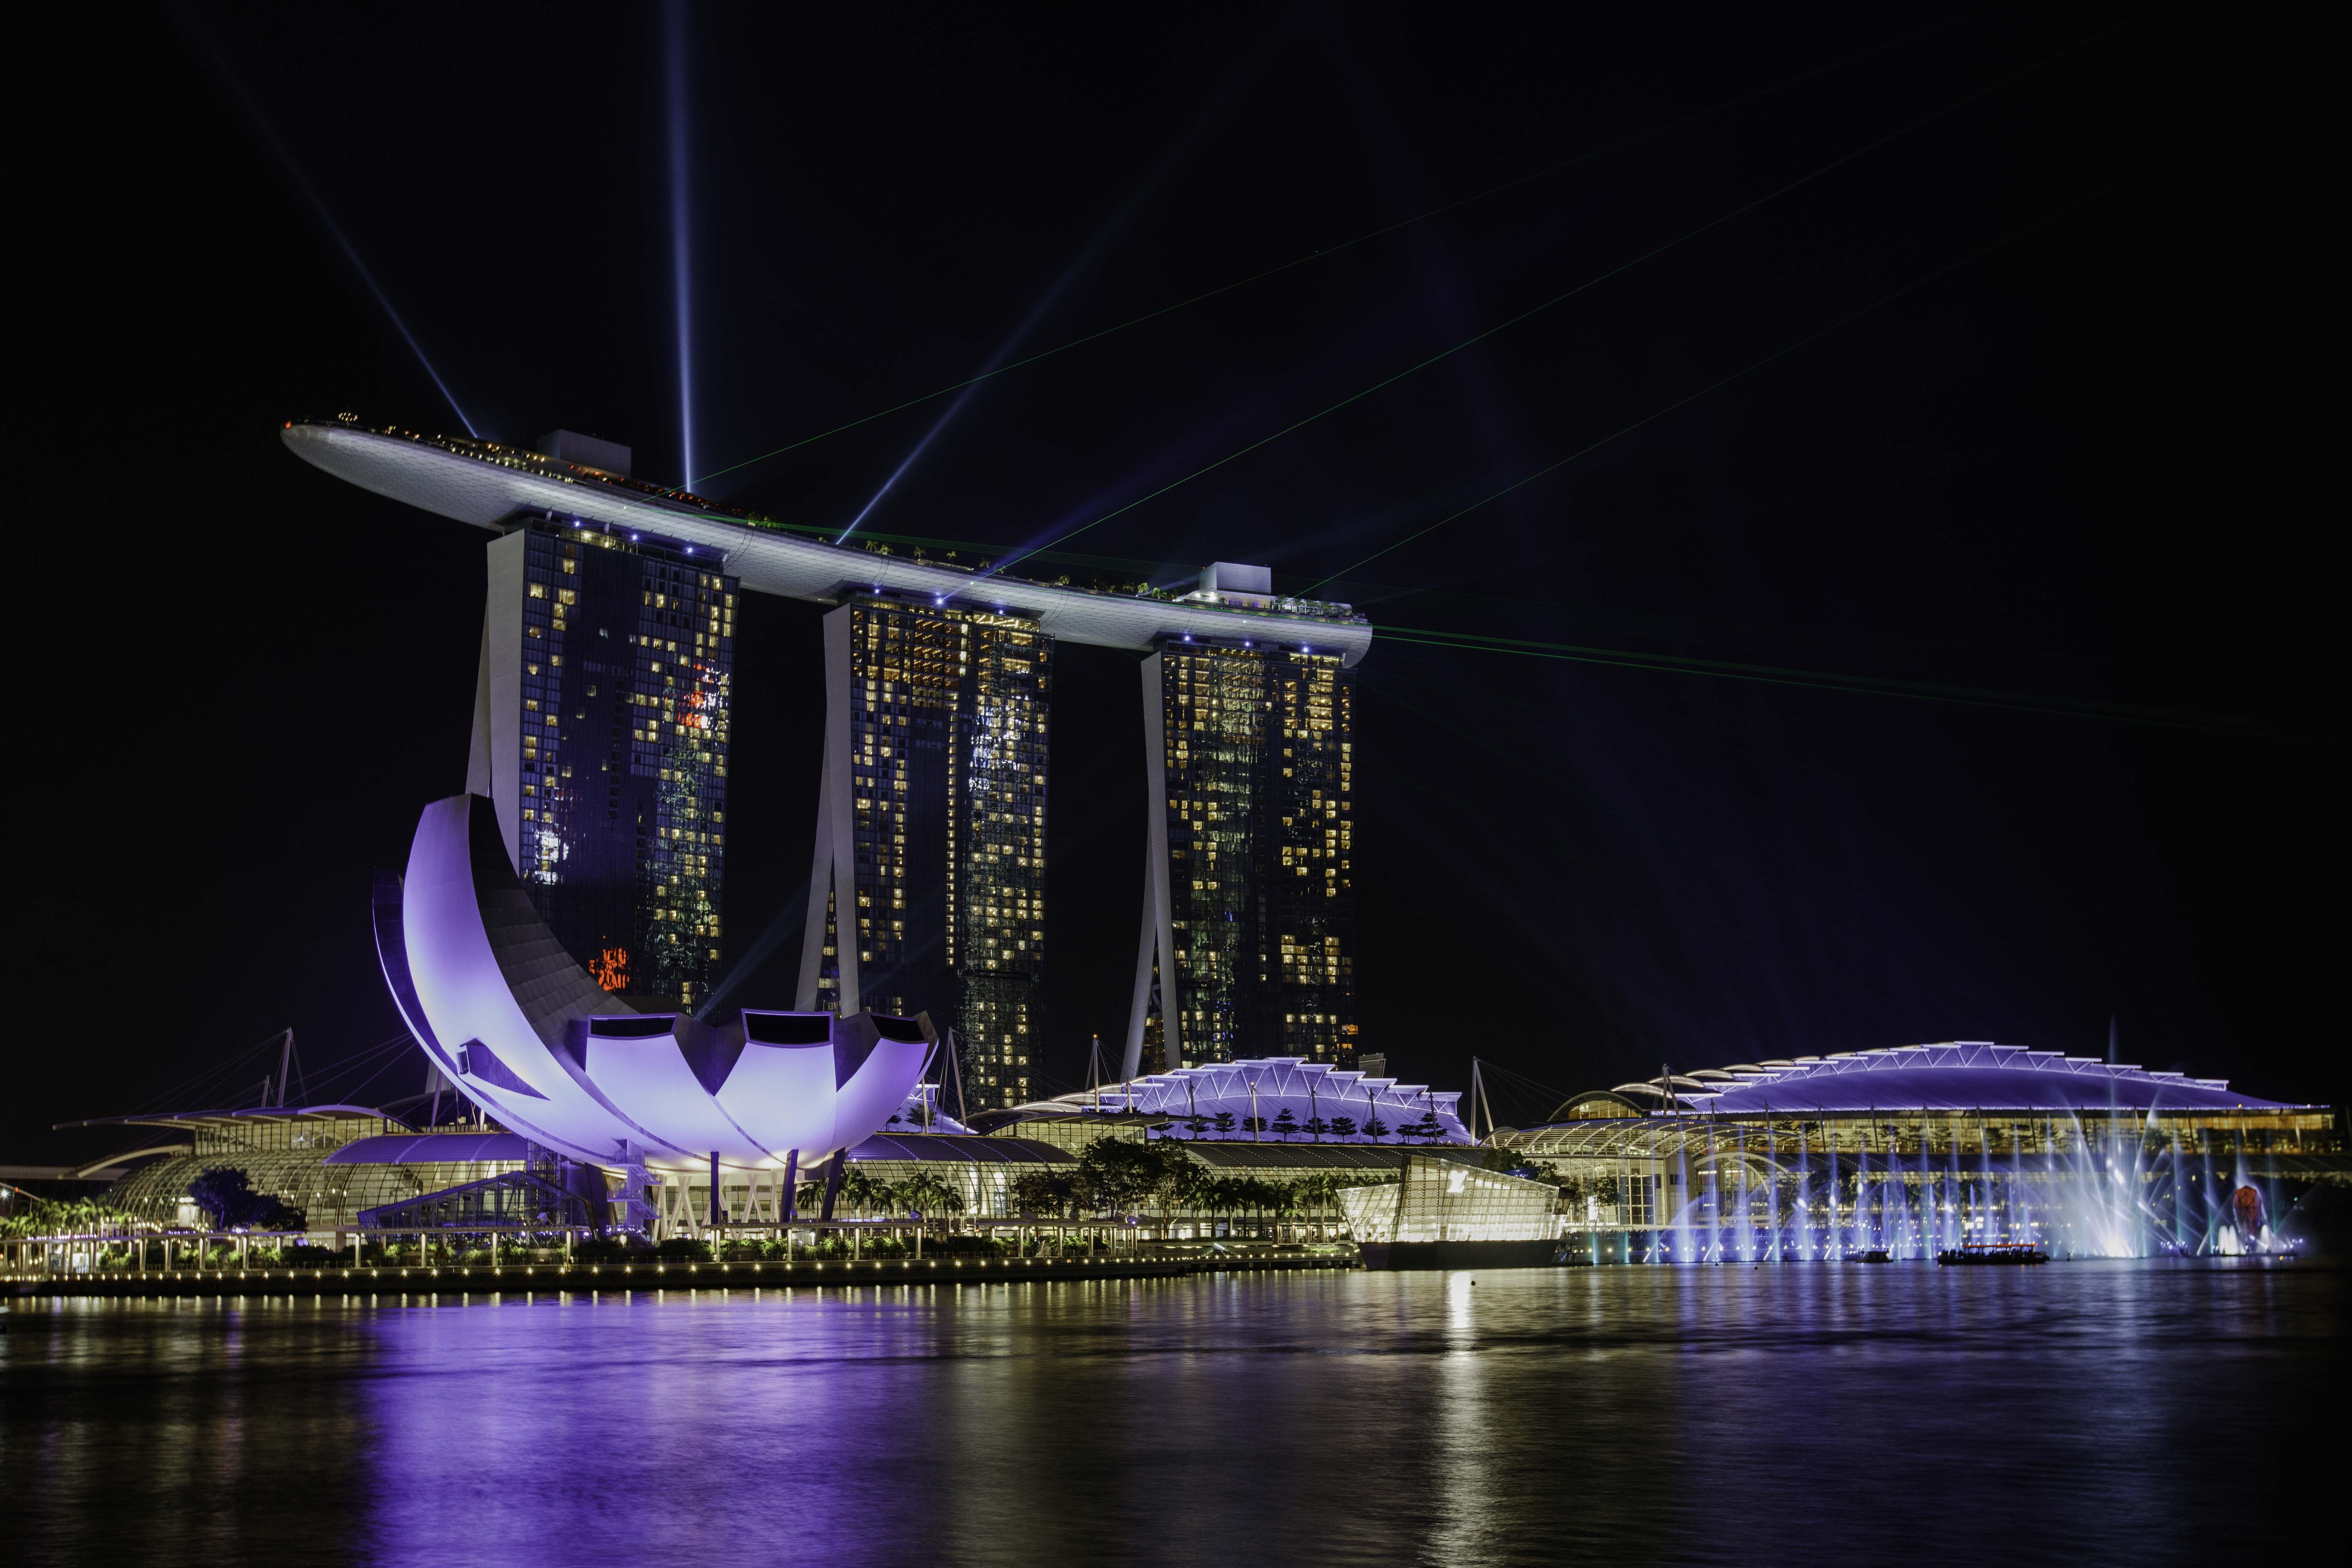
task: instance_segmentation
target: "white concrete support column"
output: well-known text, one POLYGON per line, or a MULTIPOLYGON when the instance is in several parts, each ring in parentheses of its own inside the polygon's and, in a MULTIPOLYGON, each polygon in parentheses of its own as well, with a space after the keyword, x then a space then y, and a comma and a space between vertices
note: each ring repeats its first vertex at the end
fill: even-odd
POLYGON ((798 1011, 814 1011, 820 1006, 819 979, 822 964, 827 894, 832 894, 835 918, 838 990, 834 1009, 845 1017, 862 1007, 857 947, 853 759, 851 744, 854 659, 851 643, 853 608, 844 605, 829 613, 824 620, 826 706, 823 765, 797 1005, 798 1011))
POLYGON ((1121 1078, 1139 1077, 1141 1044, 1149 1003, 1153 955, 1158 957, 1165 1068, 1173 1069, 1182 1063, 1179 1013, 1181 990, 1172 939, 1172 910, 1167 811, 1167 739, 1165 731, 1163 686, 1164 655, 1157 651, 1140 663, 1147 795, 1146 871, 1137 974, 1121 1078))
POLYGON ((484 627, 467 777, 467 793, 485 795, 493 801, 510 865, 520 868, 520 774, 525 629, 523 620, 526 534, 520 530, 490 542, 487 548, 487 586, 484 627))
POLYGON ((1142 910, 1139 921, 1139 947, 1129 1021, 1122 1054, 1121 1081, 1132 1080, 1141 1075, 1141 1050, 1148 1020, 1153 962, 1159 949, 1153 869, 1155 863, 1148 832, 1142 888, 1142 910))

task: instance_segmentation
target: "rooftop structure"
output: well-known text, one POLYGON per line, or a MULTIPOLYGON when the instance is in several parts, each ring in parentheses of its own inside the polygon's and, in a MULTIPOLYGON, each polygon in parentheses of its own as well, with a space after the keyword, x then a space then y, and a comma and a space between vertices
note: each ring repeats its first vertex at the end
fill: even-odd
POLYGON ((1423 1142, 1468 1145, 1475 1142, 1459 1118, 1460 1094, 1336 1068, 1331 1064, 1283 1056, 1203 1064, 971 1116, 973 1128, 987 1132, 1017 1131, 1025 1122, 1090 1116, 1149 1118, 1155 1135, 1298 1145, 1400 1142, 1410 1137, 1423 1142))
POLYGON ((1773 1115, 1870 1113, 1881 1110, 2021 1110, 2048 1111, 2281 1110, 2283 1105, 2229 1089, 2227 1081, 1990 1042, 1960 1040, 1738 1065, 1626 1084, 1574 1097, 1554 1111, 1553 1121, 1607 1120, 1639 1114, 1773 1115))
POLYGON ((481 527, 505 531, 523 518, 586 530, 615 530, 719 561, 749 590, 835 604, 845 592, 897 590, 929 599, 1031 616, 1048 637, 1142 652, 1183 637, 1247 639, 1333 653, 1351 668, 1369 647, 1373 628, 1349 605, 1263 594, 1207 597, 1138 596, 1037 582, 946 563, 832 543, 751 514, 526 448, 336 422, 299 421, 285 425, 283 440, 302 459, 364 489, 481 527))

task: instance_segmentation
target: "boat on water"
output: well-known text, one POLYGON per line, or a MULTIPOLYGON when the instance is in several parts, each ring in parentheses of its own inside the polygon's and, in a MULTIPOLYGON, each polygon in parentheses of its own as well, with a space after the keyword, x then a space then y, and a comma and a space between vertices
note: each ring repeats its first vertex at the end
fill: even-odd
POLYGON ((1872 1248, 1864 1250, 1855 1255, 1855 1260, 1864 1263, 1889 1263, 1893 1261, 1891 1251, 1884 1248, 1872 1248))
POLYGON ((1938 1251, 1937 1261, 1941 1265, 2029 1266, 2046 1264, 2050 1261, 2049 1254, 2035 1243, 1966 1243, 1959 1247, 1938 1251))

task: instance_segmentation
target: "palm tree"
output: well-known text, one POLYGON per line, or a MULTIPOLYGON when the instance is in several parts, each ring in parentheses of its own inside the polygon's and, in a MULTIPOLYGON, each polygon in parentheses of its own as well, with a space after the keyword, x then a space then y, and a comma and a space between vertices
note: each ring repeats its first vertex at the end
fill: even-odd
POLYGON ((845 1173, 839 1197, 847 1202, 863 1216, 869 1215, 874 1209, 889 1207, 894 1195, 891 1184, 870 1174, 854 1163, 845 1173))
POLYGON ((928 1170, 896 1184, 895 1196, 909 1214, 942 1215, 963 1212, 966 1205, 961 1193, 928 1170))
POLYGON ((822 1213, 825 1183, 823 1178, 813 1178, 801 1182, 795 1188, 793 1197, 795 1217, 804 1218, 822 1213))

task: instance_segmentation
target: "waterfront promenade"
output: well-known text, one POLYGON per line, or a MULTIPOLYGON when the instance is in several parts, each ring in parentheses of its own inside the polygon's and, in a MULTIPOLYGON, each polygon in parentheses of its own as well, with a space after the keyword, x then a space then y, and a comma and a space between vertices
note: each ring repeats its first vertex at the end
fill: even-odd
POLYGON ((1350 1252, 1084 1258, 971 1258, 701 1262, 670 1260, 426 1267, 362 1267, 192 1269, 0 1274, 0 1294, 14 1297, 205 1297, 566 1290, 614 1290, 930 1283, 984 1283, 1181 1277, 1218 1273, 1358 1268, 1360 1260, 1350 1252))

